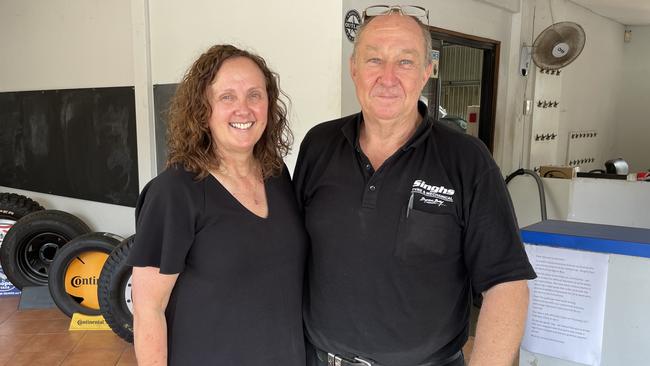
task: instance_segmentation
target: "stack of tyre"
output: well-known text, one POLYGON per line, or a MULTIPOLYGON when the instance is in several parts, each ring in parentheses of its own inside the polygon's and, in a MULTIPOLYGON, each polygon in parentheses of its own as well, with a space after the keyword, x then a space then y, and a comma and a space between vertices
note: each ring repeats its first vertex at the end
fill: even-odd
POLYGON ((56 210, 47 210, 28 197, 11 193, 0 193, 0 225, 6 233, 0 242, 0 264, 8 280, 18 289, 31 286, 48 286, 52 299, 62 312, 71 317, 75 313, 90 315, 102 315, 113 331, 123 339, 132 342, 131 267, 126 265, 126 258, 133 242, 133 236, 125 239, 117 235, 105 232, 91 232, 90 228, 79 218, 67 212, 56 210))

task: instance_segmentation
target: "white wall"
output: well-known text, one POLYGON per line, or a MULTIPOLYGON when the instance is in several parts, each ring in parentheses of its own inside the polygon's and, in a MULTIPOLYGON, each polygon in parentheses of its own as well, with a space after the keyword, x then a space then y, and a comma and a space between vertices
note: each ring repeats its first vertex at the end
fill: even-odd
MULTIPOLYGON (((494 155, 499 164, 503 155, 512 150, 512 141, 506 139, 509 123, 505 122, 510 119, 507 115, 513 111, 511 98, 508 93, 514 86, 509 80, 512 73, 509 69, 511 64, 511 59, 518 58, 518 53, 512 54, 513 50, 511 41, 513 37, 518 44, 519 29, 515 29, 514 34, 512 27, 513 13, 492 5, 472 0, 447 1, 443 0, 410 1, 409 4, 420 5, 430 10, 430 25, 437 27, 500 41, 501 47, 499 71, 495 128, 494 155)), ((341 92, 342 114, 346 115, 358 112, 359 108, 355 93, 354 86, 350 78, 348 60, 352 52, 352 44, 346 37, 342 37, 342 43, 343 51, 341 55, 342 70, 341 81, 342 88, 341 92)), ((339 17, 342 19, 346 12, 351 9, 355 9, 361 13, 366 7, 378 3, 372 0, 343 0, 343 8, 339 17)), ((339 19, 340 28, 342 33, 342 20, 339 19)))
POLYGON ((79 88, 101 86, 119 86, 132 85, 133 79, 131 48, 131 22, 129 0, 122 0, 109 2, 98 0, 54 0, 50 1, 0 1, 0 91, 12 91, 66 88, 79 88))
MULTIPOLYGON (((140 188, 152 177, 155 166, 151 109, 151 84, 177 82, 194 59, 211 44, 229 42, 256 51, 281 75, 281 86, 293 100, 290 119, 295 136, 294 152, 286 159, 291 170, 294 166, 298 146, 308 128, 320 122, 359 111, 346 62, 353 46, 343 34, 343 15, 350 8, 362 9, 375 2, 371 0, 243 2, 227 3, 204 0, 175 1, 171 0, 117 0, 109 3, 97 0, 53 0, 45 2, 0 1, 0 91, 135 85, 138 138, 138 156, 140 188)), ((622 125, 621 111, 613 107, 614 96, 625 90, 617 80, 623 70, 621 53, 629 63, 640 52, 646 55, 649 36, 642 37, 646 29, 634 29, 632 44, 622 45, 622 26, 564 0, 553 0, 555 21, 570 20, 580 22, 587 32, 587 44, 582 55, 565 70, 562 94, 566 108, 562 113, 561 125, 565 131, 586 126, 606 131, 602 149, 631 156, 633 165, 644 153, 628 153, 626 143, 649 131, 640 116, 648 110, 642 109, 623 119, 640 122, 622 125), (615 130, 611 121, 619 121, 615 130), (615 140, 613 130, 619 133, 615 140)), ((495 133, 495 157, 505 175, 519 166, 522 138, 526 138, 524 126, 527 121, 521 112, 526 79, 517 74, 521 43, 529 43, 532 32, 532 7, 537 8, 536 33, 550 23, 547 0, 419 0, 414 2, 430 9, 430 25, 501 41, 495 133)), ((38 199, 49 208, 67 210, 84 218, 94 229, 129 235, 133 230, 133 209, 0 187, 0 191, 18 192, 38 199)), ((628 94, 641 101, 625 111, 632 113, 639 106, 649 106, 647 86, 639 82, 628 94)), ((645 64, 626 64, 625 69, 648 74, 645 64)), ((634 72, 630 71, 625 77, 636 81, 634 72)))
MULTIPOLYGON (((563 220, 643 228, 650 228, 650 214, 648 210, 650 203, 650 196, 648 183, 635 181, 583 178, 568 179, 548 178, 542 178, 545 194, 548 219, 563 220), (603 199, 608 193, 612 198, 603 199)), ((520 227, 524 227, 540 221, 541 215, 537 187, 532 177, 528 176, 520 176, 513 179, 508 185, 520 227)))
MULTIPOLYGON (((523 116, 524 91, 528 90, 527 99, 533 99, 532 90, 534 83, 518 74, 520 49, 523 44, 531 45, 534 38, 545 28, 552 24, 548 0, 521 0, 520 7, 511 1, 460 0, 456 1, 431 0, 412 2, 430 9, 430 25, 459 32, 500 41, 501 45, 495 124, 494 156, 504 175, 526 164, 529 145, 531 116, 523 116), (520 12, 510 12, 520 8, 520 12)), ((563 70, 562 97, 557 160, 565 162, 569 131, 584 129, 598 129, 602 137, 594 148, 604 156, 608 156, 614 142, 612 121, 616 113, 615 97, 622 89, 620 78, 622 68, 622 35, 623 26, 565 0, 552 0, 554 22, 574 21, 582 25, 587 34, 587 42, 583 52, 577 60, 563 70)), ((342 69, 342 115, 356 113, 359 108, 350 78, 347 61, 352 50, 352 44, 343 36, 342 69)), ((376 2, 369 0, 343 0, 342 16, 350 9, 356 9, 361 12, 365 7, 376 2)))
MULTIPOLYGON (((551 8, 548 0, 522 0, 522 41, 530 45, 540 32, 555 22, 567 21, 576 22, 582 26, 586 34, 586 44, 580 56, 572 63, 562 69, 557 150, 557 163, 563 165, 566 160, 569 132, 577 130, 597 130, 600 136, 593 146, 593 151, 599 165, 609 156, 614 142, 614 123, 616 112, 617 97, 623 88, 621 79, 623 59, 622 25, 594 13, 569 1, 563 0, 550 0, 551 8), (534 31, 532 31, 533 13, 534 12, 534 31)), ((531 73, 528 89, 528 98, 535 100, 532 90, 532 81, 536 68, 531 73)), ((525 138, 530 138, 530 129, 531 117, 525 117, 526 127, 525 138)), ((515 155, 520 155, 521 150, 519 141, 515 155)), ((528 151, 528 143, 523 150, 528 151)))
POLYGON ((565 162, 569 132, 573 130, 598 130, 600 137, 595 147, 596 157, 602 163, 609 158, 615 139, 615 129, 617 97, 624 88, 621 80, 623 60, 623 26, 609 19, 599 16, 588 10, 569 2, 553 1, 555 21, 574 21, 584 28, 587 40, 582 53, 572 64, 565 68, 562 74, 562 100, 563 106, 560 110, 559 148, 558 157, 560 162, 565 162))
MULTIPOLYGON (((53 0, 45 2, 1 1, 0 7, 0 92, 8 91, 136 85, 139 181, 141 188, 153 175, 155 165, 151 111, 151 84, 178 82, 193 60, 211 44, 229 42, 259 52, 281 76, 281 86, 292 100, 291 125, 295 135, 294 151, 287 159, 287 165, 293 170, 298 146, 307 129, 318 122, 340 116, 340 2, 292 1, 225 3, 205 0, 177 1, 120 0, 108 2, 96 0, 53 0)), ((106 204, 4 187, 0 187, 0 191, 20 193, 35 199, 47 208, 65 210, 85 220, 93 230, 107 231, 126 236, 134 232, 133 208, 106 204)))
MULTIPOLYGON (((109 2, 98 0, 53 0, 49 1, 0 1, 0 92, 32 90, 122 86, 133 85, 133 80, 130 2, 126 0, 118 0, 109 2)), ((0 191, 17 193, 29 196, 47 208, 63 210, 79 216, 94 230, 111 232, 124 236, 133 234, 133 209, 131 208, 3 187, 0 191)))
POLYGON ((294 151, 285 161, 292 172, 300 142, 308 129, 316 123, 340 117, 340 81, 341 67, 340 63, 342 28, 340 17, 341 5, 339 1, 302 1, 298 0, 229 2, 225 6, 223 2, 204 0, 179 1, 171 0, 150 1, 152 73, 154 84, 178 82, 193 60, 210 46, 219 43, 231 43, 259 53, 281 77, 281 88, 290 96, 292 103, 290 124, 295 136, 294 151))
MULTIPOLYGON (((513 204, 520 229, 541 221, 541 211, 540 202, 537 185, 533 177, 526 175, 516 177, 509 182, 508 188, 513 204)), ((547 215, 547 219, 561 220, 565 220, 569 217, 570 207, 572 200, 572 181, 567 179, 547 178, 542 178, 542 182, 545 193, 547 215)))
POLYGON ((622 81, 624 86, 617 100, 617 113, 612 123, 615 127, 615 133, 616 137, 611 157, 623 157, 629 163, 631 172, 641 171, 650 169, 650 26, 630 27, 632 31, 632 38, 630 43, 624 43, 623 50, 623 66, 622 81))

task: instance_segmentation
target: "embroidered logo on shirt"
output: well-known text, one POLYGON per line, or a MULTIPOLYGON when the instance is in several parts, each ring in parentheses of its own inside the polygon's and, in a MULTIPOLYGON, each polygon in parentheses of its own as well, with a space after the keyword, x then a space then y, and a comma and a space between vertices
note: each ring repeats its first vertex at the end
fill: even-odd
POLYGON ((447 188, 443 186, 437 186, 428 184, 423 180, 418 179, 413 182, 411 193, 411 201, 413 198, 414 194, 419 194, 423 196, 418 201, 428 204, 440 206, 445 206, 445 203, 453 203, 453 197, 455 190, 451 188, 447 188))

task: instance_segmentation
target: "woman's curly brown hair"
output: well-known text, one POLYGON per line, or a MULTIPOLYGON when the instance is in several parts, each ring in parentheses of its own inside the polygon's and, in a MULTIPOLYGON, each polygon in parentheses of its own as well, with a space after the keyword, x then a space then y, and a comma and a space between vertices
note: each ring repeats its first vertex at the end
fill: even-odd
POLYGON ((208 87, 213 81, 218 71, 226 60, 237 57, 245 57, 253 61, 264 75, 268 100, 268 119, 266 128, 260 139, 253 148, 253 155, 260 163, 263 177, 276 176, 281 172, 283 165, 283 158, 289 151, 294 138, 288 126, 286 104, 280 97, 281 95, 290 102, 288 97, 279 87, 279 76, 269 69, 263 58, 250 52, 226 44, 213 46, 199 57, 186 73, 170 103, 168 114, 168 128, 167 132, 168 146, 167 166, 179 164, 187 170, 195 173, 197 179, 203 179, 212 171, 219 167, 220 161, 215 148, 215 142, 212 138, 208 123, 212 111, 208 98, 208 87))

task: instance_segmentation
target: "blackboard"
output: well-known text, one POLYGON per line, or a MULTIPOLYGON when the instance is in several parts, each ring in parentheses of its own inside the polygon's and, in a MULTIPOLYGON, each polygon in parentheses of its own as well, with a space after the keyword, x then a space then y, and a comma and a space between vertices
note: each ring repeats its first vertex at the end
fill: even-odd
POLYGON ((168 150, 167 145, 167 112, 169 108, 169 102, 173 96, 177 88, 178 84, 157 84, 153 86, 155 117, 155 130, 156 152, 156 160, 158 173, 164 170, 166 162, 168 150))
POLYGON ((138 174, 136 140, 135 101, 133 87, 111 87, 78 89, 8 92, 0 93, 0 186, 4 186, 82 199, 134 207, 138 193, 138 174))

